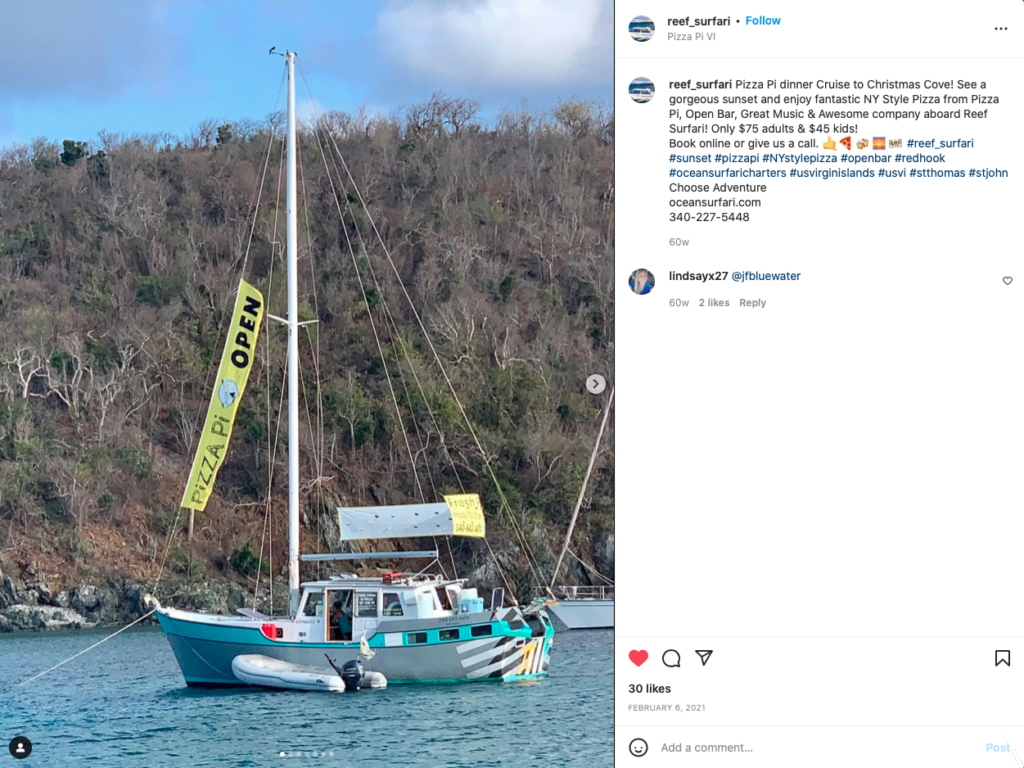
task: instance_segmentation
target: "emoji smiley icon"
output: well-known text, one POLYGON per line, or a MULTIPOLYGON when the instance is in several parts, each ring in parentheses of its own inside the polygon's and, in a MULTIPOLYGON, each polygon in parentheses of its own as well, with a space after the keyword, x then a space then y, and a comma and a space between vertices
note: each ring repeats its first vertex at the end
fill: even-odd
POLYGON ((630 754, 636 757, 642 757, 648 753, 648 744, 643 738, 634 738, 629 745, 629 750, 630 754))

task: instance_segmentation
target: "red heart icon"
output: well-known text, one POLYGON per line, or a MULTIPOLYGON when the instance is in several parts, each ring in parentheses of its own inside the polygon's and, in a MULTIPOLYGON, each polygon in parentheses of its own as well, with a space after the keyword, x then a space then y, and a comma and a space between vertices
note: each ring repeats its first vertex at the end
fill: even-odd
POLYGON ((631 650, 628 655, 630 661, 638 667, 645 663, 649 656, 648 652, 645 650, 631 650))

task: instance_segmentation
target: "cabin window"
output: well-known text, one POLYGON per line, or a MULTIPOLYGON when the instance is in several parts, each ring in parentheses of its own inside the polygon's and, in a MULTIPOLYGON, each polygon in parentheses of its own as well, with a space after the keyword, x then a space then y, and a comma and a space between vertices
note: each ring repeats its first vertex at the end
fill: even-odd
POLYGON ((417 632, 415 633, 407 633, 407 644, 423 644, 427 642, 427 632, 417 632))
POLYGON ((434 590, 437 597, 435 604, 436 609, 446 611, 452 610, 452 605, 444 588, 442 587, 438 587, 434 590))
POLYGON ((308 592, 306 603, 302 615, 308 617, 323 617, 324 596, 322 592, 308 592))
POLYGON ((364 618, 370 617, 375 619, 378 614, 378 592, 361 592, 357 594, 357 617, 364 618))
POLYGON ((448 586, 445 588, 446 598, 446 608, 457 612, 459 609, 461 593, 461 589, 457 586, 448 586))
POLYGON ((403 616, 404 614, 398 593, 383 593, 383 616, 403 616))
POLYGON ((447 629, 445 630, 441 630, 439 634, 439 638, 441 641, 450 640, 459 640, 459 629, 447 629))
POLYGON ((471 635, 474 637, 492 636, 492 626, 489 624, 485 624, 471 627, 471 635))

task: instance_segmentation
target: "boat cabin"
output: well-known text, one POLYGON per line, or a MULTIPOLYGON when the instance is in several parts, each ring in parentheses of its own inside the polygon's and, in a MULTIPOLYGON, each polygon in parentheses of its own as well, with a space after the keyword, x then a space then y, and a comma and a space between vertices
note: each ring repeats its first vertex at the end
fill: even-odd
POLYGON ((453 580, 430 576, 393 573, 380 578, 335 577, 329 580, 303 583, 303 592, 295 621, 298 641, 357 643, 364 634, 369 638, 390 623, 402 622, 404 628, 412 621, 446 619, 472 621, 488 620, 483 617, 483 599, 478 597, 476 589, 466 588, 464 579, 453 580))

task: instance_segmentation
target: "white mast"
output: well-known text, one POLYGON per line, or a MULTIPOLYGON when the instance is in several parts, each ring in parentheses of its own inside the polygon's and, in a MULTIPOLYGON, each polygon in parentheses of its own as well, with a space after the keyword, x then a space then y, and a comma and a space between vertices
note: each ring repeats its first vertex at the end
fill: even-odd
POLYGON ((288 340, 288 440, 289 486, 288 490, 289 512, 289 615, 294 618, 297 614, 299 599, 299 406, 298 302, 296 156, 296 133, 294 72, 295 52, 288 51, 286 57, 288 87, 287 100, 287 179, 286 190, 287 242, 288 340))

